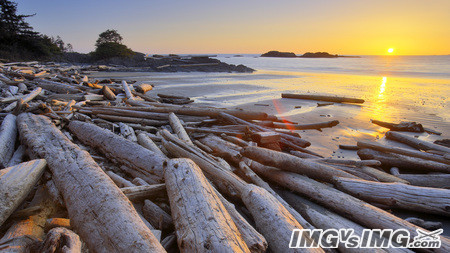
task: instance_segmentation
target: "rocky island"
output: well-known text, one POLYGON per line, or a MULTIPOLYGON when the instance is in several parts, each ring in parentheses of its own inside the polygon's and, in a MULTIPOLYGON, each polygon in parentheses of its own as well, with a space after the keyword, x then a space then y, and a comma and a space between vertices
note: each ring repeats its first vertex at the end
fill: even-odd
POLYGON ((268 52, 263 54, 259 57, 270 57, 289 58, 329 58, 346 57, 350 57, 348 56, 343 56, 335 54, 331 54, 327 52, 319 52, 311 53, 313 52, 308 52, 302 55, 298 56, 294 53, 290 52, 270 51, 268 52))

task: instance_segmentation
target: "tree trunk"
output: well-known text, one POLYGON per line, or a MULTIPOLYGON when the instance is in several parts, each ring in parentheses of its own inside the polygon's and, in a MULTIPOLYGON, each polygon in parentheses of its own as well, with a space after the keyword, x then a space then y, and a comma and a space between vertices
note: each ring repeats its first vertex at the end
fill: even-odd
MULTIPOLYGON (((411 235, 410 239, 418 235, 416 229, 423 229, 374 206, 333 188, 304 176, 297 174, 283 171, 269 167, 252 167, 253 170, 264 177, 309 198, 318 203, 362 225, 375 229, 407 229, 411 235)), ((441 248, 436 250, 436 252, 448 252, 450 249, 450 239, 441 236, 442 241, 441 248)))
POLYGON ((421 150, 427 151, 428 150, 434 150, 441 151, 446 153, 450 153, 450 148, 444 146, 421 140, 417 138, 411 137, 407 135, 398 132, 392 131, 388 131, 386 134, 386 138, 388 139, 397 141, 405 144, 418 149, 421 150))
POLYGON ((0 130, 0 169, 7 167, 8 163, 11 158, 13 154, 17 135, 16 117, 12 114, 8 114, 4 119, 1 125, 0 130))
POLYGON ((242 237, 233 221, 211 186, 195 163, 188 159, 172 159, 168 163, 165 169, 165 179, 168 194, 179 247, 181 252, 250 252, 242 237))
POLYGON ((425 187, 412 186, 400 183, 384 183, 344 178, 336 178, 336 184, 338 188, 358 198, 371 202, 387 205, 391 207, 421 212, 446 216, 450 216, 450 190, 425 187))
POLYGON ((126 252, 130 251, 139 252, 166 252, 143 222, 132 205, 120 190, 95 162, 90 155, 68 140, 46 117, 29 114, 21 114, 18 118, 18 126, 22 142, 37 156, 45 158, 52 173, 54 182, 63 196, 73 227, 80 235, 91 250, 97 252, 126 252))
POLYGON ((162 165, 165 159, 162 157, 136 143, 127 140, 109 131, 92 124, 78 121, 72 121, 69 125, 70 131, 75 134, 79 140, 104 154, 109 158, 114 161, 141 172, 144 174, 151 174, 157 176, 162 182, 163 174, 163 170, 162 165))
POLYGON ((314 162, 307 159, 303 159, 292 155, 263 148, 255 147, 244 147, 241 153, 245 156, 251 159, 261 163, 265 165, 275 166, 283 170, 290 171, 306 175, 312 178, 322 180, 328 182, 333 182, 335 176, 347 177, 352 178, 358 178, 353 175, 343 171, 324 164, 314 162))
POLYGON ((0 227, 7 219, 19 206, 25 199, 39 180, 45 169, 47 164, 44 159, 39 159, 19 164, 15 166, 4 169, 0 176, 0 227))

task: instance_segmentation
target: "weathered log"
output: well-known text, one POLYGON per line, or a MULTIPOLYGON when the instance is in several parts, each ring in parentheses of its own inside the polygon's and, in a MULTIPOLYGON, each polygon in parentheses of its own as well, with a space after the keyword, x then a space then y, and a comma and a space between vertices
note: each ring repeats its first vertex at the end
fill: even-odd
POLYGON ((366 201, 378 203, 401 209, 409 210, 446 216, 450 216, 450 190, 425 187, 412 186, 400 183, 384 183, 362 180, 343 178, 336 178, 336 186, 340 189, 348 193, 366 201))
POLYGON ((101 128, 93 124, 76 121, 72 121, 69 125, 70 130, 79 140, 101 152, 111 159, 118 163, 123 164, 130 168, 137 170, 144 174, 151 174, 162 179, 163 175, 162 163, 164 162, 164 158, 145 148, 136 143, 127 140, 107 130, 101 128))
POLYGON ((45 231, 48 231, 54 228, 59 227, 63 227, 71 230, 70 219, 62 218, 49 218, 51 219, 47 219, 45 225, 45 231))
POLYGON ((185 127, 185 129, 187 132, 194 133, 208 133, 215 134, 219 135, 224 133, 228 135, 235 136, 243 136, 247 134, 246 132, 241 132, 229 130, 224 130, 212 128, 198 127, 185 127))
POLYGON ((344 145, 340 144, 339 147, 340 149, 349 150, 359 150, 359 147, 354 145, 344 145))
POLYGON ((198 140, 194 140, 193 143, 198 147, 207 153, 211 154, 215 151, 209 147, 206 145, 205 145, 199 141, 198 140))
POLYGON ((320 122, 322 123, 304 124, 295 124, 285 123, 273 122, 273 126, 276 128, 282 128, 289 129, 302 130, 315 129, 330 128, 335 126, 339 124, 339 121, 337 120, 332 120, 334 121, 320 122))
POLYGON ((80 92, 80 89, 73 86, 62 83, 51 81, 46 80, 42 79, 40 79, 37 81, 37 85, 42 88, 56 93, 67 94, 76 94, 80 92))
POLYGON ((439 229, 441 229, 443 226, 441 222, 427 221, 425 221, 425 220, 413 217, 409 217, 405 219, 405 220, 418 226, 432 231, 439 229))
POLYGON ((197 165, 189 159, 173 159, 168 162, 165 171, 165 179, 168 194, 179 247, 181 252, 206 252, 210 251, 219 252, 250 252, 242 237, 227 211, 197 165))
POLYGON ((139 144, 155 153, 157 155, 159 155, 164 158, 168 158, 152 140, 148 135, 144 133, 140 133, 139 135, 138 133, 137 139, 139 144))
POLYGON ((126 81, 123 80, 122 82, 122 86, 125 93, 127 99, 132 100, 134 100, 134 97, 129 86, 126 81))
POLYGON ((16 150, 12 156, 8 163, 8 167, 14 166, 17 165, 23 161, 23 159, 25 156, 26 155, 25 152, 26 151, 24 146, 22 145, 20 145, 16 150))
POLYGON ((163 198, 167 197, 165 192, 166 188, 165 184, 152 184, 154 185, 149 185, 137 186, 121 188, 121 190, 125 195, 129 199, 132 201, 137 201, 145 199, 151 199, 159 197, 163 198))
MULTIPOLYGON (((260 167, 251 167, 255 172, 270 180, 275 182, 313 200, 318 203, 341 215, 369 228, 384 229, 405 229, 409 231, 411 240, 418 235, 416 230, 421 228, 367 203, 347 194, 333 188, 304 176, 294 173, 282 171, 271 167, 262 166, 260 167)), ((450 239, 441 237, 442 241, 441 248, 436 250, 436 252, 448 252, 450 249, 450 239)))
POLYGON ((364 160, 360 161, 354 160, 338 159, 328 158, 324 158, 320 159, 314 159, 314 161, 328 163, 335 164, 339 164, 355 166, 380 166, 381 164, 381 162, 376 160, 364 160))
POLYGON ((375 177, 378 181, 383 182, 390 182, 394 183, 394 182, 406 184, 410 184, 409 183, 408 181, 395 176, 389 174, 381 170, 376 169, 372 167, 366 166, 362 166, 360 169, 360 170, 369 175, 375 177))
POLYGON ((119 108, 113 107, 87 108, 83 108, 83 106, 80 110, 81 113, 94 114, 99 114, 110 115, 127 117, 138 118, 150 119, 167 121, 168 119, 168 115, 169 114, 165 113, 145 112, 139 111, 128 110, 124 108, 120 107, 119 108))
POLYGON ((397 132, 392 131, 388 131, 386 134, 386 138, 388 139, 397 141, 405 144, 418 149, 421 150, 427 151, 428 150, 434 150, 441 151, 446 153, 450 153, 450 148, 440 145, 425 141, 397 132))
POLYGON ((4 223, 9 216, 14 212, 31 191, 42 175, 47 164, 44 159, 39 159, 19 164, 15 166, 6 168, 2 172, 0 179, 0 226, 4 223))
POLYGON ((106 85, 105 84, 102 88, 102 94, 109 100, 116 100, 116 96, 112 90, 106 85))
POLYGON ((350 98, 344 97, 330 96, 322 95, 302 94, 296 94, 282 93, 281 96, 283 98, 303 99, 310 100, 325 101, 329 102, 346 103, 364 103, 364 100, 362 99, 350 98))
POLYGON ((82 244, 80 240, 79 236, 72 231, 66 228, 58 227, 59 228, 54 228, 49 231, 39 251, 39 252, 48 253, 64 252, 65 253, 80 253, 82 244))
POLYGON ((275 166, 281 169, 298 173, 306 175, 312 178, 322 180, 328 182, 333 182, 335 176, 339 176, 353 178, 358 178, 358 177, 343 171, 330 166, 324 164, 311 161, 307 159, 303 159, 292 155, 263 148, 257 147, 246 147, 242 149, 241 154, 251 159, 266 165, 275 166))
POLYGON ((142 179, 138 177, 137 177, 133 179, 132 182, 133 184, 137 186, 140 186, 151 185, 142 179))
POLYGON ((97 252, 125 251, 146 252, 152 251, 161 252, 165 251, 150 231, 142 222, 132 205, 123 194, 95 162, 86 151, 82 151, 78 146, 70 142, 46 117, 29 114, 21 114, 18 118, 18 126, 21 138, 23 144, 30 148, 33 154, 46 159, 56 185, 63 196, 73 227, 78 232, 90 249, 97 252))
POLYGON ((149 200, 145 200, 144 205, 142 210, 144 218, 150 222, 152 226, 158 229, 165 231, 169 230, 173 230, 173 226, 174 228, 172 217, 163 210, 157 205, 151 201, 149 200))
POLYGON ((372 123, 389 129, 393 131, 399 131, 418 132, 424 132, 424 129, 422 125, 415 122, 402 122, 398 124, 380 121, 378 120, 371 120, 372 123))
POLYGON ((111 171, 106 171, 106 173, 113 181, 119 188, 130 187, 134 187, 135 185, 129 181, 120 176, 115 173, 111 171))
POLYGON ((136 85, 136 89, 138 92, 145 93, 153 89, 153 86, 149 84, 143 83, 139 84, 137 87, 136 85))
POLYGON ((450 160, 448 160, 442 157, 419 151, 406 149, 403 148, 391 147, 379 144, 374 142, 362 141, 358 141, 357 143, 358 147, 363 148, 367 148, 376 150, 384 152, 389 152, 403 155, 413 157, 425 159, 450 165, 450 160))
POLYGON ((177 116, 172 112, 173 113, 169 113, 169 122, 171 127, 174 132, 180 139, 185 141, 189 144, 193 145, 193 144, 189 136, 177 116))
POLYGON ((212 149, 214 153, 223 158, 227 161, 235 165, 239 163, 242 156, 241 156, 239 151, 241 147, 227 141, 226 141, 219 137, 214 135, 209 135, 199 140, 201 143, 212 149))
POLYGON ((395 177, 401 178, 409 182, 411 185, 427 187, 439 188, 443 188, 450 189, 450 174, 399 174, 395 177))
POLYGON ((127 125, 127 124, 120 122, 119 123, 120 133, 124 138, 133 142, 137 142, 137 138, 135 134, 134 129, 127 125))
POLYGON ((10 217, 12 219, 21 219, 26 218, 30 216, 34 215, 38 212, 42 210, 42 207, 39 205, 35 205, 37 206, 33 206, 22 209, 11 214, 10 217))
POLYGON ((240 138, 233 136, 229 136, 225 134, 221 134, 221 137, 225 140, 229 142, 233 143, 242 147, 250 146, 249 145, 249 143, 247 141, 243 140, 240 138))
POLYGON ((295 150, 291 150, 289 153, 300 158, 308 159, 312 158, 313 159, 317 159, 320 157, 307 153, 305 153, 301 151, 295 150))
POLYGON ((130 117, 126 117, 110 115, 102 114, 97 114, 96 116, 103 119, 115 122, 121 122, 134 123, 149 126, 158 126, 167 125, 169 121, 164 121, 147 119, 130 117))
POLYGON ((1 125, 0 130, 0 169, 5 168, 7 165, 13 154, 14 150, 15 143, 17 135, 16 116, 12 114, 8 114, 4 119, 1 125))
POLYGON ((419 158, 402 155, 398 154, 388 153, 378 151, 370 149, 359 149, 358 152, 358 156, 362 159, 372 159, 377 160, 381 162, 383 166, 392 167, 396 167, 401 169, 421 171, 430 171, 450 173, 450 166, 446 164, 441 163, 427 160, 419 158))
POLYGON ((35 89, 28 94, 24 97, 22 99, 24 104, 30 102, 32 100, 42 92, 42 88, 39 87, 35 89))

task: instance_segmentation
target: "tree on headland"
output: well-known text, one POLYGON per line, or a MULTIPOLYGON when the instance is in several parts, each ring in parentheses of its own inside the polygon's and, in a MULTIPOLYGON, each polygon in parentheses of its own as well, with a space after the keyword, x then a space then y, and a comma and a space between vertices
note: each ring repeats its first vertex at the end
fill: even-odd
POLYGON ((97 47, 102 44, 104 43, 111 42, 121 44, 123 39, 121 35, 119 34, 117 30, 111 29, 109 29, 104 32, 100 33, 95 45, 97 47))
POLYGON ((96 50, 90 54, 96 60, 100 60, 117 57, 130 57, 136 54, 132 50, 122 43, 122 36, 116 31, 118 30, 109 29, 104 32, 100 33, 95 45, 96 45, 96 50))
POLYGON ((36 14, 28 15, 21 15, 17 14, 17 3, 7 0, 0 0, 0 58, 6 58, 10 60, 49 59, 57 55, 61 55, 67 49, 71 48, 71 45, 65 45, 61 38, 54 39, 34 31, 30 24, 25 21, 26 18, 34 16, 36 14), (56 44, 57 41, 59 45, 56 44))

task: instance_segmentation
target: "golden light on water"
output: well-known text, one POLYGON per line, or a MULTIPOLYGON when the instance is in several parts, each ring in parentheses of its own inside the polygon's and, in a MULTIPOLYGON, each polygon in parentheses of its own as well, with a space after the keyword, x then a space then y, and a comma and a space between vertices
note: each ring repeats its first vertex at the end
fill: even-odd
POLYGON ((388 117, 386 109, 385 100, 385 93, 387 81, 387 77, 383 76, 385 77, 382 77, 381 83, 378 89, 377 98, 374 102, 373 113, 373 114, 371 118, 379 120, 384 120, 388 117))

